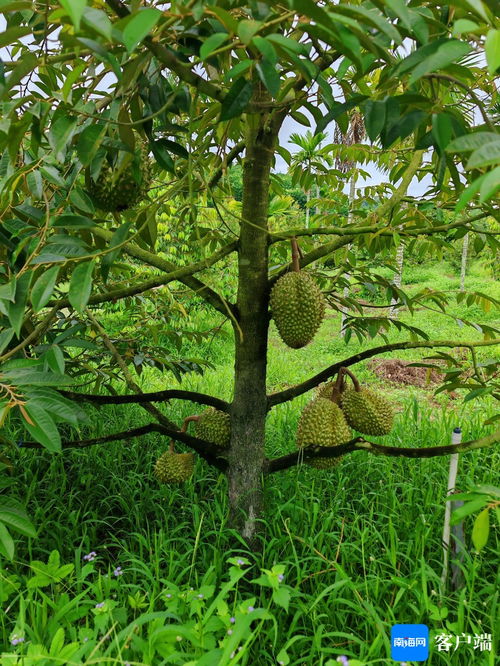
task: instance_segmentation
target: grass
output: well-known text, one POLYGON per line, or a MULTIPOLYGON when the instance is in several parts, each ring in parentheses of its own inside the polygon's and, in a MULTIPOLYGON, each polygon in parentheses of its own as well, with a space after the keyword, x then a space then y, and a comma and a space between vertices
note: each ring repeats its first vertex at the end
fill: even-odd
MULTIPOLYGON (((0 566, 0 645, 4 651, 0 664, 110 663, 155 664, 291 664, 295 666, 333 666, 339 654, 369 665, 390 665, 389 630, 394 623, 425 623, 434 632, 454 635, 491 633, 498 640, 499 592, 498 529, 493 527, 488 546, 477 555, 469 541, 473 518, 465 518, 467 547, 462 566, 464 580, 461 589, 441 588, 442 549, 441 540, 447 482, 448 459, 402 459, 377 457, 358 452, 345 457, 337 468, 326 473, 303 466, 273 475, 267 482, 261 553, 251 553, 225 525, 227 505, 226 479, 198 460, 192 480, 178 488, 159 486, 151 475, 152 465, 167 444, 155 433, 140 440, 98 446, 53 457, 44 451, 20 451, 14 463, 19 495, 27 498, 28 511, 40 531, 37 540, 18 540, 15 563, 0 566), (30 586, 32 560, 46 561, 55 548, 62 563, 75 565, 66 577, 42 587, 30 586), (244 626, 250 604, 261 615, 246 629, 233 647, 229 614, 237 618, 233 628, 244 626), (244 557, 246 574, 237 580, 239 567, 227 560, 244 557), (278 584, 271 570, 281 563, 285 580, 278 584), (20 632, 26 641, 11 647, 12 632, 20 632), (85 564, 83 555, 95 550, 96 561, 85 564), (73 657, 60 657, 64 650, 74 642, 73 657), (217 598, 217 610, 210 615, 210 599, 217 598), (123 576, 112 576, 117 565, 123 568, 123 576), (196 601, 203 588, 208 599, 196 601), (269 581, 284 591, 276 595, 269 581), (39 655, 28 660, 29 648, 39 655), (159 619, 150 613, 171 613, 159 619)), ((435 400, 428 389, 387 386, 363 364, 355 370, 360 377, 399 403, 394 430, 383 442, 392 445, 428 446, 449 443, 452 428, 462 425, 464 440, 484 435, 483 421, 495 411, 491 401, 435 400)), ((268 388, 273 391, 303 380, 321 368, 362 348, 353 339, 347 347, 338 334, 339 320, 337 315, 329 318, 310 347, 292 352, 271 331, 268 388)), ((209 345, 182 350, 202 355, 217 366, 203 376, 187 375, 182 386, 231 398, 232 367, 230 337, 219 335, 209 345)), ((273 457, 293 450, 296 426, 301 407, 311 398, 309 393, 273 410, 267 420, 267 454, 273 457)), ((476 484, 499 484, 500 453, 490 449, 461 456, 458 481, 460 490, 476 484)), ((89 409, 92 436, 137 426, 149 419, 137 406, 89 409)), ((494 666, 496 654, 461 645, 455 653, 433 651, 428 664, 454 666, 494 666)), ((420 311, 416 316, 440 339, 464 334, 454 321, 420 311)), ((194 410, 188 403, 173 402, 163 411, 178 422, 194 410)), ((147 390, 165 388, 164 378, 145 370, 140 381, 147 390)), ((417 360, 423 353, 409 350, 403 358, 417 360)), ((419 287, 437 281, 436 269, 419 287)), ((198 313, 199 322, 206 326, 206 314, 198 313)), ((468 340, 478 332, 467 331, 468 340)))

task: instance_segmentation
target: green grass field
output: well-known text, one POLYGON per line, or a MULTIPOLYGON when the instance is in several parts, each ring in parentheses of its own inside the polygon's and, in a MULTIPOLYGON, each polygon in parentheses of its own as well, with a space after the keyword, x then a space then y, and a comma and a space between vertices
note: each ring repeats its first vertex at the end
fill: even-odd
MULTIPOLYGON (((66 452, 57 458, 44 451, 20 451, 14 462, 19 497, 27 497, 27 508, 39 531, 38 540, 18 539, 16 561, 0 569, 0 626, 1 664, 182 664, 334 666, 339 655, 348 655, 351 665, 390 665, 390 627, 396 623, 427 623, 432 634, 469 635, 491 634, 498 642, 499 590, 498 525, 493 526, 487 547, 477 555, 470 541, 473 516, 463 521, 467 541, 461 589, 441 588, 442 549, 441 544, 449 459, 402 459, 373 456, 359 451, 345 457, 335 469, 325 472, 301 466, 270 476, 266 486, 267 513, 262 526, 262 551, 251 554, 237 535, 226 528, 226 479, 198 459, 192 480, 178 488, 158 485, 152 474, 153 463, 168 443, 155 434, 139 439, 66 452), (54 555, 48 578, 42 579, 40 566, 55 549, 60 555, 60 571, 54 555), (25 639, 13 646, 14 634, 25 639), (95 550, 95 559, 83 558, 95 550)), ((381 391, 398 405, 395 427, 383 443, 416 447, 448 444, 454 426, 462 426, 464 440, 480 437, 490 430, 482 423, 496 411, 493 399, 464 402, 441 395, 434 397, 432 389, 390 384, 376 377, 365 362, 355 369, 361 380, 381 391)), ((302 350, 289 350, 271 328, 268 385, 270 392, 298 383, 328 365, 369 346, 384 343, 378 339, 361 345, 353 338, 347 346, 339 335, 339 314, 331 312, 313 343, 302 350)), ((182 354, 203 357, 216 365, 202 376, 186 375, 182 387, 231 398, 232 369, 230 327, 226 323, 217 337, 202 346, 186 346, 182 354)), ((272 410, 267 423, 267 453, 271 458, 294 450, 297 419, 311 393, 272 410)), ((500 453, 494 449, 463 454, 459 464, 458 488, 499 483, 500 453)), ((87 409, 91 420, 85 433, 93 437, 146 423, 151 418, 137 406, 87 409)), ((433 339, 480 339, 478 330, 460 327, 454 319, 421 309, 410 322, 425 328, 433 339)), ((434 649, 427 663, 438 666, 495 666, 495 653, 463 644, 453 653, 434 649)), ((457 279, 446 277, 446 267, 409 270, 413 288, 457 289, 457 279)), ((459 316, 498 325, 498 313, 458 306, 450 311, 459 316)), ((139 380, 144 390, 158 390, 177 384, 153 371, 145 371, 139 380)), ((500 298, 500 285, 473 272, 467 286, 500 298)), ((197 407, 173 400, 163 411, 178 423, 197 407)), ((395 354, 406 360, 419 360, 427 353, 414 350, 395 354)), ((192 326, 217 324, 198 310, 192 326)), ((480 351, 479 360, 499 356, 499 349, 480 351)), ((405 334, 390 332, 390 340, 406 339, 405 334)), ((113 315, 112 326, 120 327, 120 315, 113 315)), ((401 320, 410 323, 409 314, 402 313, 401 320)))

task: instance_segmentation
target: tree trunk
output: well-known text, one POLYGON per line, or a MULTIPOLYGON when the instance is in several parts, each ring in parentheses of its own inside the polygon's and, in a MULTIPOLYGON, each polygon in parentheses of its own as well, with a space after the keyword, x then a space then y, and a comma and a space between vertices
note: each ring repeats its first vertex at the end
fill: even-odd
MULTIPOLYGON (((394 278, 393 283, 397 288, 401 288, 402 282, 403 267, 404 257, 404 246, 402 242, 400 242, 397 248, 396 255, 396 259, 397 271, 394 278)), ((391 302, 391 307, 389 311, 389 316, 392 317, 397 318, 398 314, 398 310, 394 306, 397 301, 398 300, 393 298, 391 302)))
POLYGON ((264 458, 266 406, 266 372, 268 324, 268 211, 269 179, 278 127, 265 127, 264 116, 257 127, 250 130, 247 139, 246 154, 243 165, 243 195, 239 253, 238 293, 237 297, 238 325, 234 325, 235 343, 235 368, 234 397, 231 407, 231 444, 228 473, 230 512, 230 523, 252 546, 263 505, 262 473, 264 458))
POLYGON ((465 291, 465 280, 468 254, 469 236, 468 232, 463 239, 463 243, 461 264, 460 287, 460 291, 465 291))
MULTIPOLYGON (((349 209, 348 214, 348 224, 352 223, 352 208, 353 202, 355 198, 356 188, 355 189, 356 177, 354 173, 351 178, 350 183, 348 202, 349 209)), ((345 321, 346 315, 344 309, 341 314, 341 328, 340 333, 342 337, 345 335, 345 321)), ((343 291, 343 297, 347 298, 349 291, 348 287, 346 286, 343 291)), ((348 281, 349 278, 349 274, 344 275, 348 281)), ((350 249, 350 245, 347 248, 348 251, 350 249)))
POLYGON ((306 193, 306 215, 305 226, 307 230, 309 227, 309 223, 310 211, 309 207, 310 195, 311 192, 309 188, 306 193))

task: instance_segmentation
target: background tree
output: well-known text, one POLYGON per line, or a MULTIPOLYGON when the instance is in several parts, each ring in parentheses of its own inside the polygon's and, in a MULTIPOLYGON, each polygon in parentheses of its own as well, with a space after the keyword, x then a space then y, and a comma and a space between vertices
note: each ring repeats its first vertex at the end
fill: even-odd
MULTIPOLYGON (((478 372, 474 349, 498 344, 498 332, 485 324, 466 322, 483 333, 483 340, 431 340, 424 331, 397 322, 409 339, 342 358, 293 387, 268 395, 266 387, 270 288, 290 268, 289 239, 300 239, 300 269, 330 260, 364 283, 383 287, 389 300, 396 295, 409 309, 431 302, 445 310, 449 295, 435 291, 411 297, 366 269, 340 260, 349 244, 373 259, 396 247, 403 238, 410 246, 426 238, 429 247, 442 246, 464 231, 497 248, 496 236, 485 221, 499 216, 494 204, 498 186, 500 136, 484 109, 484 100, 496 98, 493 77, 498 68, 498 19, 486 4, 393 3, 369 5, 301 2, 202 5, 185 1, 167 7, 151 2, 140 6, 109 0, 104 3, 47 2, 44 12, 8 4, 1 9, 7 24, 1 40, 9 52, 1 71, 2 121, 0 128, 1 219, 4 250, 0 278, 1 419, 17 419, 35 440, 23 446, 44 446, 55 453, 67 446, 85 446, 158 432, 189 447, 227 475, 232 524, 251 541, 263 508, 262 476, 295 465, 299 459, 338 457, 358 449, 384 455, 419 457, 449 454, 454 447, 390 448, 359 437, 335 447, 303 451, 272 460, 265 456, 266 415, 276 406, 293 399, 363 359, 395 350, 467 347, 472 353, 472 367, 448 355, 447 389, 467 388, 470 397, 499 393, 492 366, 478 372), (322 226, 271 230, 268 217, 274 186, 272 173, 283 121, 307 109, 316 124, 313 144, 333 119, 347 132, 349 110, 361 107, 368 137, 384 151, 412 136, 413 150, 400 151, 388 179, 350 223, 322 204, 322 226), (165 373, 166 390, 143 394, 130 370, 141 365, 141 350, 131 341, 112 340, 99 320, 101 305, 134 298, 180 284, 232 322, 234 337, 234 381, 232 401, 170 387, 171 367, 157 350, 147 350, 152 365, 165 373), (101 438, 61 440, 60 422, 77 428, 83 421, 82 399, 98 405, 139 403, 149 415, 147 424, 101 438), (163 414, 157 405, 168 400, 186 400, 221 410, 230 416, 230 446, 223 456, 217 446, 190 434, 163 414), (195 261, 183 266, 157 252, 159 217, 175 203, 175 224, 192 230, 189 247, 195 261), (242 211, 227 210, 222 177, 237 159, 242 163, 242 211), (415 200, 402 212, 401 203, 414 176, 431 173, 434 187, 424 203, 415 200), (460 101, 472 98, 485 122, 472 130, 460 110, 460 101), (434 208, 455 210, 456 221, 439 224, 428 216, 429 200, 434 208), (487 66, 467 65, 466 56, 486 46, 487 66), (220 225, 204 224, 204 201, 216 209, 220 225), (270 272, 269 251, 278 246, 282 265, 270 272), (118 395, 112 384, 121 378, 127 393, 118 395), (81 390, 63 391, 62 386, 77 383, 81 390), (150 174, 146 155, 155 159, 150 174), (335 99, 340 86, 345 101, 335 99), (404 44, 405 58, 396 57, 404 44), (457 102, 448 104, 450 90, 457 102), (139 195, 129 207, 131 193, 139 195)), ((359 316, 347 323, 346 337, 372 338, 392 325, 388 318, 366 316, 359 301, 359 316)), ((499 431, 460 446, 461 452, 494 444, 500 436, 499 431)), ((491 306, 487 294, 467 294, 475 302, 491 306)), ((322 281, 335 305, 334 282, 322 281)), ((181 363, 176 378, 193 368, 181 363)))

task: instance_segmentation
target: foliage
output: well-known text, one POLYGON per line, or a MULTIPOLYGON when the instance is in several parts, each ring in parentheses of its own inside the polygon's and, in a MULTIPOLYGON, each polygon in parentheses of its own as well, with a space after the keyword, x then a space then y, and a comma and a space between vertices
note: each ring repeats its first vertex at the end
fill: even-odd
MULTIPOLYGON (((444 390, 465 389, 467 399, 499 395, 495 364, 478 365, 476 347, 498 344, 498 331, 489 319, 454 317, 482 339, 431 340, 425 328, 383 311, 372 313, 357 295, 357 286, 404 306, 413 315, 418 308, 436 307, 446 318, 455 306, 482 306, 486 315, 499 301, 480 290, 460 293, 429 289, 410 294, 376 271, 402 242, 409 254, 437 255, 470 232, 477 250, 498 251, 497 211, 500 137, 493 119, 499 101, 494 78, 498 68, 498 18, 486 2, 456 2, 445 8, 438 2, 342 3, 289 0, 285 3, 180 3, 168 7, 108 0, 104 2, 48 2, 42 14, 33 3, 2 3, 0 10, 6 24, 0 43, 8 51, 0 70, 0 321, 1 405, 8 427, 22 426, 38 444, 55 453, 77 435, 86 418, 74 396, 61 389, 92 387, 101 403, 124 388, 154 417, 153 427, 192 446, 211 463, 227 465, 234 511, 262 504, 260 481, 265 464, 266 352, 270 315, 267 298, 274 281, 289 268, 289 238, 300 238, 302 268, 316 274, 333 310, 347 310, 345 342, 358 343, 402 333, 404 350, 419 344, 451 348, 450 353, 437 349, 429 360, 446 365, 444 390), (233 439, 226 462, 216 461, 204 441, 190 439, 142 394, 136 375, 155 368, 167 384, 209 368, 204 359, 183 355, 182 339, 190 341, 185 318, 202 301, 232 323, 234 338, 234 397, 223 406, 231 414, 233 439), (139 182, 142 168, 154 176, 148 195, 139 205, 110 213, 99 209, 88 185, 115 166, 139 182), (310 226, 285 196, 278 175, 270 176, 277 153, 292 165, 291 182, 308 189, 319 171, 322 199, 310 226), (350 175, 331 167, 334 160, 379 164, 386 171, 386 182, 364 191, 351 207, 341 193, 350 175), (319 146, 331 122, 346 134, 351 112, 361 116, 372 146, 319 146), (277 138, 286 119, 316 126, 304 136, 292 137, 304 152, 293 157, 277 138), (106 332, 105 316, 119 300, 125 303, 123 331, 106 332), (421 200, 407 194, 411 180, 429 175, 433 182, 421 200), (453 348, 465 344, 471 360, 459 362, 453 348), (241 192, 231 164, 242 162, 241 192), (248 455, 246 474, 239 477, 243 455, 248 455), (349 283, 355 288, 345 298, 340 294, 349 283)), ((177 394, 174 399, 215 401, 217 396, 177 394)), ((299 384, 273 404, 302 395, 306 389, 299 384)), ((197 342, 213 334, 213 330, 190 331, 197 342)), ((320 382, 318 367, 309 382, 320 382)))
POLYGON ((479 486, 472 488, 469 492, 452 495, 448 501, 461 501, 466 503, 453 511, 452 518, 452 524, 460 522, 464 517, 474 513, 479 512, 474 522, 471 538, 476 551, 481 551, 487 544, 490 532, 490 515, 495 513, 497 521, 500 523, 500 489, 493 486, 479 486))

